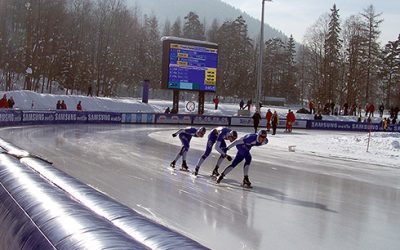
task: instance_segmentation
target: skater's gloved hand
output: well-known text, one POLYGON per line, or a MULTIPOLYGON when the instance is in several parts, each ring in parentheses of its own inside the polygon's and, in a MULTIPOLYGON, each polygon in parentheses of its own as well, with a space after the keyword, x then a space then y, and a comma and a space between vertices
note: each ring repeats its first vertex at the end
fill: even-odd
POLYGON ((232 157, 230 155, 226 155, 226 157, 228 161, 232 161, 232 157))
POLYGON ((178 136, 174 133, 171 135, 174 137, 178 136))

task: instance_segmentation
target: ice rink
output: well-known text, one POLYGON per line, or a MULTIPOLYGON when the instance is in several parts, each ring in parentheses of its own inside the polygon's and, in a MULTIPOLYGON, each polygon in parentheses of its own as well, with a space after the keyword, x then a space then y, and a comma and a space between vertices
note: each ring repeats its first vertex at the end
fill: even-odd
MULTIPOLYGON (((189 237, 212 249, 400 249, 400 169, 335 157, 316 155, 312 153, 289 152, 286 148, 278 148, 268 145, 251 149, 253 159, 249 175, 254 188, 248 191, 240 187, 243 176, 242 163, 228 175, 221 185, 217 185, 209 176, 218 158, 216 151, 202 164, 199 177, 195 178, 189 174, 177 170, 172 172, 168 167, 180 148, 179 140, 170 135, 177 130, 177 126, 129 125, 53 125, 46 126, 12 127, 0 129, 0 137, 9 142, 30 152, 44 157, 60 169, 140 213, 189 237)), ((187 161, 192 170, 203 152, 207 140, 206 135, 203 139, 193 138, 187 161)), ((338 133, 342 132, 296 130, 293 134, 338 133)), ((241 136, 252 128, 237 128, 241 136)), ((227 166, 226 160, 221 167, 220 172, 227 166)), ((234 155, 233 148, 229 154, 234 155)))

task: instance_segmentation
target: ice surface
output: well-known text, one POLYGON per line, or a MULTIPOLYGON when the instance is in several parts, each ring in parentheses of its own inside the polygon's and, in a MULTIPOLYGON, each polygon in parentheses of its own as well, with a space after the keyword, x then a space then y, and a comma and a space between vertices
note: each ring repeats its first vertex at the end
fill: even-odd
MULTIPOLYGON (((397 134, 371 135, 370 152, 366 153, 366 133, 294 130, 293 134, 279 133, 275 136, 269 135, 270 144, 252 149, 253 160, 250 170, 250 178, 254 188, 246 191, 239 186, 243 177, 242 163, 229 174, 219 187, 209 176, 217 159, 216 153, 212 155, 202 164, 199 178, 193 178, 190 174, 167 169, 180 147, 179 139, 170 136, 178 128, 171 126, 132 125, 56 125, 47 126, 0 128, 0 137, 35 154, 43 156, 53 162, 55 166, 146 216, 186 235, 213 249, 398 249, 400 228, 400 171, 396 164, 399 153, 397 134), (296 152, 288 152, 288 145, 296 145, 296 152), (387 163, 385 158, 395 158, 387 163)), ((205 148, 206 138, 193 138, 188 156, 188 165, 192 169, 205 148)), ((240 136, 252 130, 251 128, 237 128, 240 136)), ((221 171, 226 166, 224 161, 221 171)))

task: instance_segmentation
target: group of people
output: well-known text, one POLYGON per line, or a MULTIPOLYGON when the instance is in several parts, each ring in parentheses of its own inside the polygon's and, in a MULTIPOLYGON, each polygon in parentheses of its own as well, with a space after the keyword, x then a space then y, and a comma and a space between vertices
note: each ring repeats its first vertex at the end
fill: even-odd
POLYGON ((241 110, 245 110, 247 108, 249 110, 251 109, 252 101, 252 99, 249 99, 246 104, 245 106, 244 103, 243 99, 242 99, 239 104, 240 111, 241 110))
POLYGON ((8 99, 7 100, 7 96, 5 93, 2 98, 0 100, 0 108, 10 108, 10 109, 14 107, 15 103, 12 96, 8 99))
MULTIPOLYGON (((279 122, 279 118, 278 114, 275 110, 273 114, 270 109, 268 109, 265 116, 266 122, 266 128, 268 132, 272 129, 272 135, 275 135, 279 122)), ((285 132, 292 132, 292 129, 295 122, 296 118, 293 112, 289 108, 286 118, 286 127, 285 132)), ((259 111, 256 111, 253 116, 252 116, 255 133, 257 133, 257 131, 261 117, 259 111)))
MULTIPOLYGON (((67 106, 64 100, 58 100, 56 105, 56 109, 59 110, 67 110, 67 106)), ((77 105, 76 106, 76 110, 80 111, 82 110, 82 106, 81 101, 78 101, 77 105)))
MULTIPOLYGON (((241 161, 245 160, 244 167, 244 171, 243 186, 246 187, 251 188, 251 183, 248 176, 249 169, 252 157, 250 151, 253 146, 260 146, 268 143, 267 134, 267 130, 261 130, 257 133, 250 133, 239 139, 237 131, 231 129, 226 127, 218 127, 211 130, 209 133, 205 151, 198 161, 195 167, 194 175, 197 176, 202 164, 210 154, 214 145, 216 150, 220 155, 214 168, 211 174, 211 176, 217 179, 217 183, 220 183, 228 173, 234 169, 241 161), (233 162, 228 166, 227 166, 221 174, 218 172, 220 166, 224 159, 233 162), (236 156, 233 158, 227 153, 233 147, 237 148, 236 156), (227 147, 226 141, 232 143, 227 147)), ((178 160, 182 158, 181 170, 188 171, 188 166, 186 161, 186 157, 189 150, 191 138, 196 137, 202 138, 206 133, 206 128, 204 127, 197 128, 193 127, 187 127, 187 128, 179 130, 172 134, 173 138, 178 136, 182 144, 181 148, 174 160, 170 163, 170 167, 175 168, 178 160)))

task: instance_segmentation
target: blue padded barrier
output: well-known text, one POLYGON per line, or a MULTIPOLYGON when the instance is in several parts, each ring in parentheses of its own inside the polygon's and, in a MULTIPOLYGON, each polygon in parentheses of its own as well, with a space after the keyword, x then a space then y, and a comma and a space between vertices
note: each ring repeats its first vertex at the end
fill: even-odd
POLYGON ((0 224, 2 228, 0 236, 0 249, 64 249, 68 250, 77 249, 149 249, 132 238, 114 226, 110 222, 95 214, 86 207, 72 199, 61 190, 49 183, 32 170, 25 166, 15 157, 2 153, 0 157, 0 190, 1 194, 0 217, 0 224))
MULTIPOLYGON (((54 167, 51 163, 43 160, 36 156, 32 156, 26 151, 12 145, 0 139, 0 145, 8 154, 12 153, 15 157, 19 158, 22 164, 51 185, 55 189, 60 191, 90 211, 94 215, 108 222, 114 226, 109 229, 123 232, 127 235, 149 248, 154 249, 208 249, 197 242, 166 227, 156 223, 137 213, 128 207, 121 204, 72 177, 54 167)), ((30 209, 43 214, 48 214, 47 208, 34 206, 30 209)), ((53 231, 48 229, 47 234, 53 231)), ((79 217, 80 213, 74 214, 79 217)), ((24 199, 29 199, 29 195, 24 199)))

